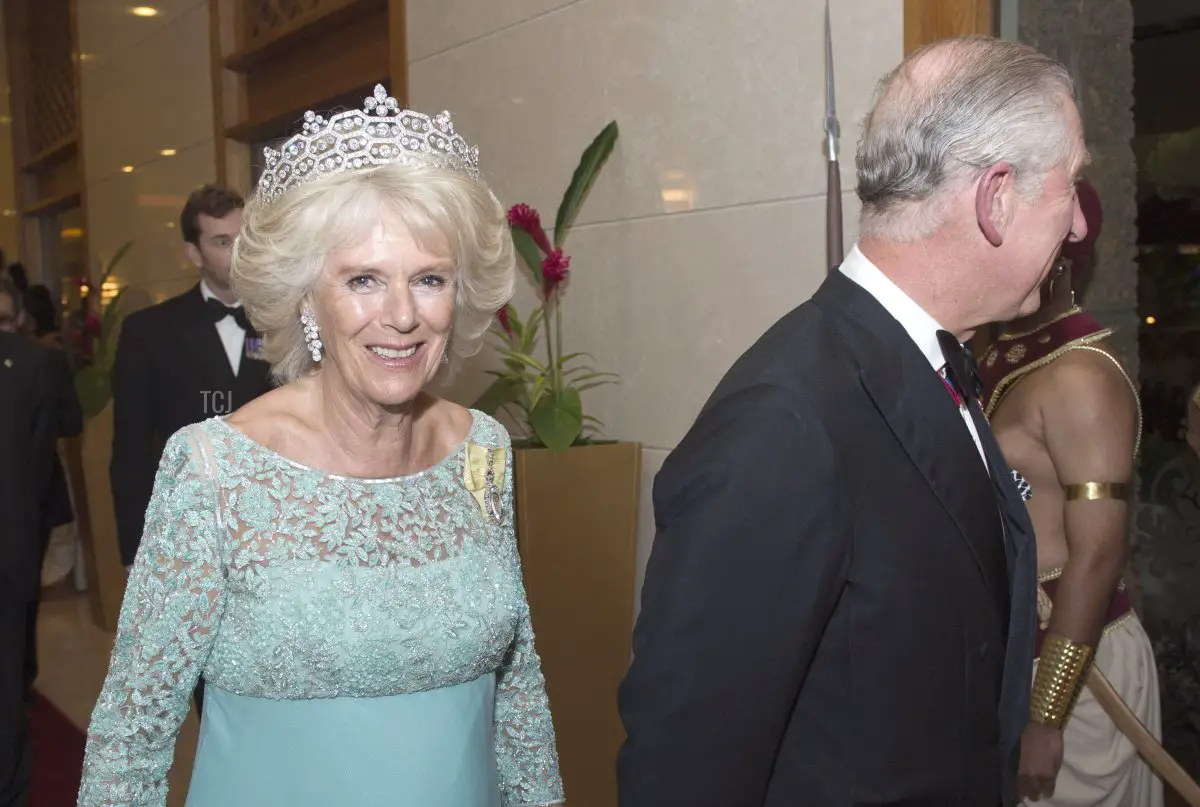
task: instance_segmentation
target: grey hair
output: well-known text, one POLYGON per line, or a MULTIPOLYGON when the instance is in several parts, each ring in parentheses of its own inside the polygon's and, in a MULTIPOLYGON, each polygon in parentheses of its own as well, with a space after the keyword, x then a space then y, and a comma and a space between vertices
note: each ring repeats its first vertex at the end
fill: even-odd
POLYGON ((447 351, 452 360, 446 374, 452 374, 463 360, 477 353, 496 312, 512 298, 516 274, 513 244, 502 204, 483 183, 453 169, 397 163, 323 176, 296 187, 271 201, 255 196, 245 207, 242 229, 233 247, 231 280, 254 326, 264 334, 263 354, 272 367, 273 376, 284 384, 314 369, 300 320, 301 309, 311 298, 330 253, 364 238, 383 213, 391 213, 404 223, 424 251, 447 254, 456 266, 456 298, 452 333, 447 351))
POLYGON ((1005 161, 1014 167, 1017 192, 1026 200, 1039 198, 1047 172, 1070 161, 1076 148, 1065 111, 1074 98, 1074 84, 1065 66, 1026 45, 983 37, 965 37, 932 43, 910 55, 878 84, 875 105, 865 120, 856 158, 858 195, 862 203, 860 232, 865 236, 895 241, 911 241, 929 236, 944 223, 944 190, 975 177, 991 166, 1005 161), (926 74, 915 76, 919 64, 926 74))

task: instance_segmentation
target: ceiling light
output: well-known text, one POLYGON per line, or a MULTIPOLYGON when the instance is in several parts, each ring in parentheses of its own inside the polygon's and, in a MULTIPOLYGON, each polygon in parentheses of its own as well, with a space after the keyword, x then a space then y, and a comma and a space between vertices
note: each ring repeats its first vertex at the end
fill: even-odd
POLYGON ((1148 325, 1154 325, 1157 321, 1156 317, 1151 315, 1145 318, 1145 323, 1148 325))
POLYGON ((130 173, 134 171, 134 166, 130 165, 126 165, 121 168, 124 173, 130 173))
POLYGON ((130 13, 136 16, 143 17, 153 17, 159 15, 159 10, 156 8, 148 6, 135 6, 130 9, 130 13))
POLYGON ((176 149, 169 148, 161 150, 160 154, 163 156, 173 156, 177 153, 176 149))

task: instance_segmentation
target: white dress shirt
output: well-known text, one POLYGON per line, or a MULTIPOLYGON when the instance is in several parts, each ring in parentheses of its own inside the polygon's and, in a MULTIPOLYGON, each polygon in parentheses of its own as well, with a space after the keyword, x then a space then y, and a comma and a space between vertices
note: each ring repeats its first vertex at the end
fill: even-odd
MULTIPOLYGON (((840 268, 841 272, 875 298, 904 329, 929 362, 935 373, 941 374, 946 362, 937 338, 937 332, 944 329, 937 321, 906 294, 863 254, 855 243, 840 268)), ((960 414, 974 441, 986 467, 987 462, 979 435, 970 413, 965 404, 959 407, 960 414)))
MULTIPOLYGON (((232 316, 227 316, 214 324, 216 328, 224 347, 234 375, 238 375, 245 344, 246 333, 232 316)), ((218 299, 208 286, 205 281, 201 279, 200 284, 201 293, 205 300, 212 299, 218 299)), ((238 301, 231 306, 236 308, 241 307, 242 303, 238 301)))

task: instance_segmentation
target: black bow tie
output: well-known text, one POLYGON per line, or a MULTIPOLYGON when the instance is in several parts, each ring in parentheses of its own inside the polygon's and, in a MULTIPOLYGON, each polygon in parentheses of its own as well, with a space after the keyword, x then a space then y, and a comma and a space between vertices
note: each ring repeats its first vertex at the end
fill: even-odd
POLYGON ((250 332, 254 330, 243 307, 227 306, 219 300, 214 298, 207 298, 206 304, 210 312, 213 322, 219 322, 227 317, 233 317, 239 326, 246 332, 250 332))
POLYGON ((980 378, 974 358, 969 349, 963 345, 950 333, 944 330, 937 333, 938 342, 946 362, 947 378, 964 399, 979 399, 983 392, 984 386, 980 378))

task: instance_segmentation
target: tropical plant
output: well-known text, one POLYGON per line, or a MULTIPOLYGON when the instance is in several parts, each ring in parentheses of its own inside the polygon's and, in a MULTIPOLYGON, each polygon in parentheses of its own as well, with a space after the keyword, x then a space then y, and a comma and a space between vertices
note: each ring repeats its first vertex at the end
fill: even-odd
MULTIPOLYGON (((116 333, 122 317, 119 304, 127 287, 120 289, 107 304, 102 304, 99 329, 84 328, 80 336, 86 343, 81 352, 91 360, 76 372, 74 380, 77 394, 86 417, 95 417, 106 407, 111 397, 111 372, 116 350, 116 333)), ((104 267, 97 290, 101 289, 132 246, 132 242, 126 242, 120 246, 104 267)))
POLYGON ((570 257, 562 251, 568 235, 591 188, 619 138, 617 124, 611 121, 584 151, 558 209, 551 242, 543 228, 538 211, 525 204, 514 205, 507 216, 515 247, 537 292, 539 303, 523 321, 512 304, 498 311, 493 330, 506 369, 490 373, 497 378, 474 404, 475 408, 491 414, 507 410, 522 422, 529 447, 545 447, 557 452, 591 440, 600 421, 582 411, 581 392, 618 380, 616 374, 597 371, 589 362, 594 357, 584 352, 564 353, 562 333, 562 296, 569 273, 570 257), (539 340, 544 342, 545 360, 537 358, 539 340))

